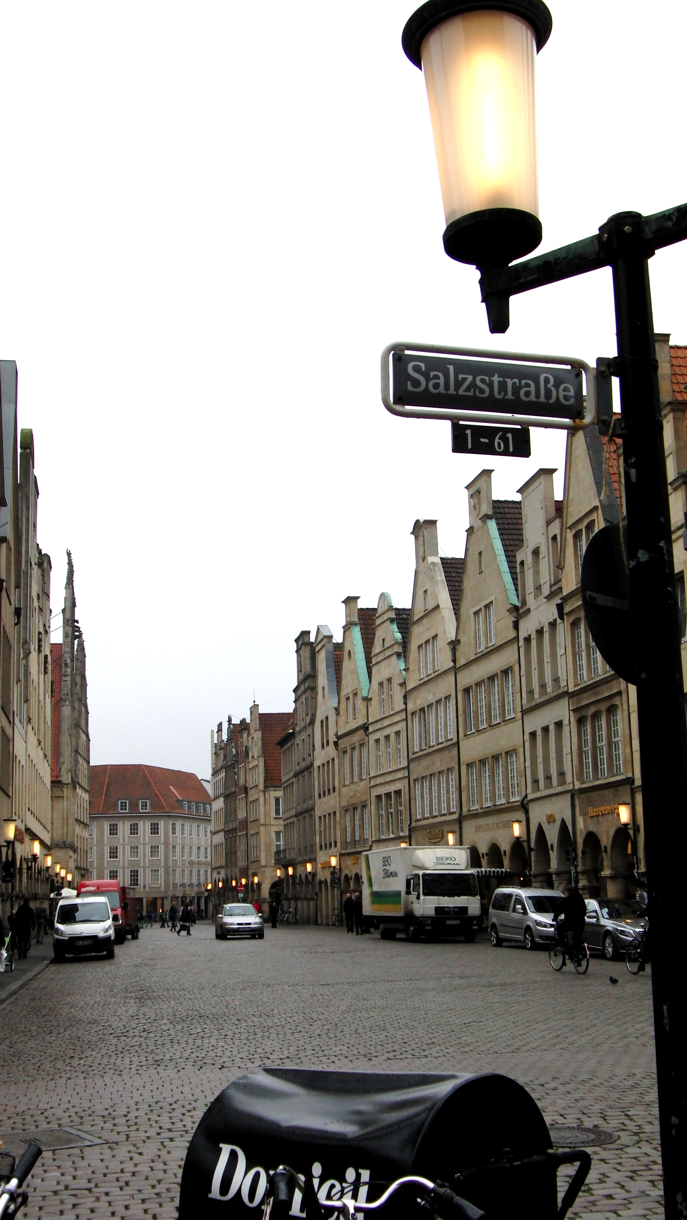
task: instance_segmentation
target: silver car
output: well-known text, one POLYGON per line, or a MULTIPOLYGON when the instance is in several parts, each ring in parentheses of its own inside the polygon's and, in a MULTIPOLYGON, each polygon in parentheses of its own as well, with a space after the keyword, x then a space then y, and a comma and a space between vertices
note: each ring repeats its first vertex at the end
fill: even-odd
POLYGON ((115 958, 115 933, 110 906, 105 895, 99 896, 62 898, 56 908, 53 933, 53 950, 55 962, 62 962, 67 954, 85 954, 104 953, 107 958, 115 958))
POLYGON ((215 939, 225 939, 231 937, 248 937, 260 939, 264 939, 264 926, 262 916, 257 913, 252 905, 245 903, 232 903, 224 906, 215 921, 215 939))
POLYGON ((564 896, 559 891, 544 889, 503 887, 496 890, 491 901, 488 923, 491 943, 496 947, 508 940, 523 944, 526 949, 533 949, 538 945, 551 943, 555 936, 555 916, 564 896))
POLYGON ((639 942, 640 934, 646 923, 645 910, 634 900, 612 900, 592 899, 586 901, 585 938, 592 952, 600 952, 609 961, 639 942))

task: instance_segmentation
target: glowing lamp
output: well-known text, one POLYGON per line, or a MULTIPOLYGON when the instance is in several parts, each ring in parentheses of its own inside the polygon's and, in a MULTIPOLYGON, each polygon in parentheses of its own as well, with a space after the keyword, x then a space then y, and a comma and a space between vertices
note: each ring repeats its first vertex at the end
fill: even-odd
POLYGON ((448 846, 453 847, 456 843, 456 836, 454 832, 448 832, 447 837, 448 846))
POLYGON ((312 873, 312 870, 313 866, 311 862, 306 862, 306 865, 305 865, 307 873, 312 873))
POLYGON ((332 868, 336 868, 338 863, 338 858, 336 855, 332 855, 331 857, 330 855, 330 865, 332 868))
POLYGON ((631 822, 631 806, 628 804, 618 804, 618 811, 619 819, 622 825, 629 825, 631 822))
POLYGON ((410 60, 424 72, 445 216, 444 249, 451 258, 483 268, 504 266, 536 249, 542 238, 538 209, 534 87, 535 53, 543 47, 551 33, 552 17, 543 0, 491 0, 482 7, 471 0, 429 0, 410 17, 403 32, 403 49, 410 60))
POLYGON ((3 820, 3 832, 4 842, 9 843, 14 842, 16 829, 16 819, 12 818, 7 818, 3 820))
POLYGON ((45 858, 45 867, 49 870, 52 866, 52 856, 48 854, 45 858))
POLYGON ((521 836, 521 822, 518 820, 514 820, 512 824, 512 831, 514 838, 519 839, 521 836))
POLYGON ((32 843, 32 853, 34 857, 38 857, 40 854, 40 841, 36 839, 32 843))
POLYGON ((294 875, 294 870, 293 866, 288 866, 288 867, 287 871, 290 878, 294 875))

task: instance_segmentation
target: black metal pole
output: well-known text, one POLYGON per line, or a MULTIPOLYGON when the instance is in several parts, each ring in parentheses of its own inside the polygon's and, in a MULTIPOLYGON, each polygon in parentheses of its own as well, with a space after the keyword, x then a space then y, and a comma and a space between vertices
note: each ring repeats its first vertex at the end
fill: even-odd
POLYGON ((617 372, 620 378, 624 475, 631 610, 639 673, 637 695, 644 827, 652 953, 652 980, 661 1143, 666 1220, 684 1220, 687 1206, 687 1024, 680 964, 681 892, 660 848, 680 841, 687 788, 687 730, 664 443, 646 245, 642 233, 642 217, 632 212, 612 217, 600 230, 601 242, 608 247, 613 274, 618 348, 617 372))

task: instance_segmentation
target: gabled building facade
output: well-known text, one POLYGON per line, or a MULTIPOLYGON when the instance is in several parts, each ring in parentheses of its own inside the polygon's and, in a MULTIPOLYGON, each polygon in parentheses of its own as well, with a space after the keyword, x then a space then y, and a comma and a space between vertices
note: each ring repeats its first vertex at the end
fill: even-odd
POLYGON ((283 843, 283 804, 280 739, 293 722, 292 713, 262 713, 258 704, 253 704, 250 710, 247 765, 248 769, 248 861, 247 870, 239 879, 247 901, 260 903, 263 914, 267 916, 270 897, 275 890, 282 891, 275 865, 275 854, 283 843))
POLYGON ((332 633, 328 625, 318 625, 315 638, 316 696, 316 718, 314 738, 314 757, 317 897, 317 923, 327 925, 341 918, 341 893, 337 886, 339 870, 332 867, 332 858, 338 860, 340 849, 340 817, 337 749, 336 742, 342 651, 342 644, 334 642, 332 633))
POLYGON ((412 531, 415 542, 415 569, 407 651, 406 682, 406 704, 409 762, 410 808, 409 832, 412 845, 453 845, 461 841, 459 786, 459 758, 456 709, 455 645, 464 574, 463 560, 439 557, 437 525, 435 520, 417 520, 412 531))
POLYGON ((337 733, 341 843, 339 863, 342 892, 360 892, 362 883, 362 851, 369 847, 371 839, 369 780, 368 709, 370 690, 370 660, 374 634, 375 608, 358 608, 358 597, 350 596, 344 599, 345 621, 342 636, 342 658, 337 733))
POLYGON ((410 609, 395 608, 389 594, 381 593, 375 619, 375 631, 370 661, 369 723, 368 727, 371 836, 371 848, 378 848, 409 842, 410 790, 406 712, 406 670, 410 609))

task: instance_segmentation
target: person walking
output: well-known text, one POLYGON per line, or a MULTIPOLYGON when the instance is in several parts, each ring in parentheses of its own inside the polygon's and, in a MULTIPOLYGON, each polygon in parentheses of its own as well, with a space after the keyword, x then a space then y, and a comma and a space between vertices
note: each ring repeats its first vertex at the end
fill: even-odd
POLYGON ((163 928, 167 927, 167 913, 164 909, 160 912, 159 923, 160 927, 163 928))
POLYGON ((363 935, 364 930, 363 915, 363 911, 362 894, 356 894, 353 905, 354 909, 353 912, 354 916, 355 932, 356 935, 363 935))
POLYGON ((48 912, 42 900, 35 909, 36 931, 36 944, 42 944, 47 925, 48 917, 48 912))
POLYGON ((191 936, 191 925, 192 911, 190 907, 185 903, 182 908, 180 918, 179 926, 177 930, 178 937, 182 931, 186 932, 187 936, 191 936))
POLYGON ((171 932, 175 932, 177 927, 178 914, 178 910, 175 903, 173 901, 169 908, 168 917, 171 932))
POLYGON ((351 893, 349 892, 343 904, 343 910, 347 933, 354 933, 354 920, 355 916, 354 901, 351 893))
POLYGON ((277 902, 273 899, 271 899, 269 905, 269 911, 272 929, 277 927, 277 923, 279 908, 277 902))
POLYGON ((34 912, 29 903, 28 898, 24 898, 23 902, 15 914, 13 930, 17 944, 19 958, 26 959, 31 943, 31 933, 36 924, 34 912))

